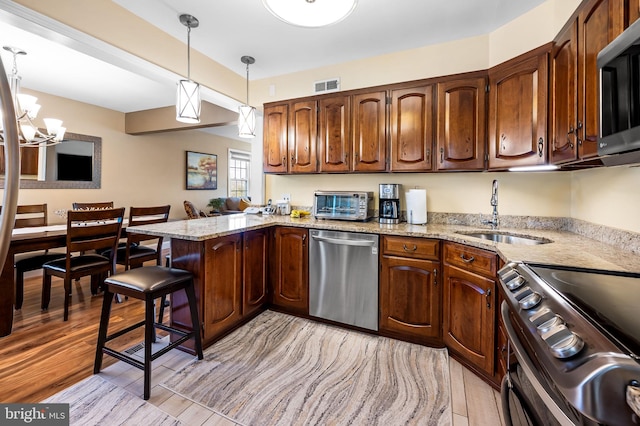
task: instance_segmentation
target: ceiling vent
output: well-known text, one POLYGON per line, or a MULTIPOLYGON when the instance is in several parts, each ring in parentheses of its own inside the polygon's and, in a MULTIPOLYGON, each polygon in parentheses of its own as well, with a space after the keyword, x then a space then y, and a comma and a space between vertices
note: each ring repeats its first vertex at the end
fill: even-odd
POLYGON ((314 87, 313 89, 315 94, 327 93, 331 92, 335 92, 340 90, 340 78, 333 78, 331 79, 323 80, 314 82, 314 87))

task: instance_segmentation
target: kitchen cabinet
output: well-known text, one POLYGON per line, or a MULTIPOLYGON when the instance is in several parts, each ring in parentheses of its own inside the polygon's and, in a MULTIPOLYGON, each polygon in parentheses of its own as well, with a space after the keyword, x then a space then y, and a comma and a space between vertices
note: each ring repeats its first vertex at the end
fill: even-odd
POLYGON ((489 70, 489 153, 488 168, 493 170, 521 166, 532 166, 545 164, 547 160, 547 105, 548 83, 548 45, 497 66, 489 70))
POLYGON ((273 230, 270 257, 271 265, 270 278, 273 291, 271 303, 285 311, 308 316, 308 300, 309 296, 308 281, 308 230, 303 228, 287 227, 278 227, 273 230))
MULTIPOLYGON (((172 267, 189 270, 194 274, 194 282, 198 304, 198 310, 203 328, 203 345, 207 346, 218 336, 238 325, 242 318, 242 233, 201 241, 191 241, 176 239, 172 239, 172 267)), ((172 325, 182 328, 191 329, 190 315, 186 298, 182 292, 172 294, 171 303, 172 312, 171 319, 172 325)), ((185 346, 189 347, 192 342, 185 342, 185 346)))
POLYGON ((242 313, 243 317, 250 315, 261 310, 267 302, 267 291, 268 277, 267 273, 268 261, 268 229, 257 230, 245 232, 243 236, 242 277, 243 300, 242 313))
POLYGON ((446 346, 464 362, 480 371, 487 377, 494 378, 494 357, 496 322, 496 283, 497 261, 495 253, 455 243, 445 242, 443 248, 444 275, 443 290, 443 339, 446 346))
POLYGON ((577 12, 577 17, 569 21, 554 41, 551 56, 550 77, 551 81, 550 122, 550 163, 559 164, 596 157, 597 151, 599 87, 596 61, 598 52, 622 32, 624 24, 624 0, 593 0, 583 3, 577 12))
POLYGON ((634 22, 640 18, 640 0, 628 0, 628 25, 630 25, 634 22))
POLYGON ((387 136, 386 113, 386 91, 378 91, 369 93, 358 94, 352 96, 352 108, 351 125, 353 132, 352 142, 353 162, 351 170, 361 172, 372 172, 385 171, 387 164, 387 136))
POLYGON ((319 172, 348 172, 351 168, 350 164, 351 148, 350 121, 350 96, 346 95, 340 95, 329 97, 319 99, 319 172))
POLYGON ((485 76, 479 77, 461 77, 437 83, 437 135, 436 139, 437 153, 436 166, 437 170, 483 170, 485 166, 486 148, 486 95, 487 85, 485 76))
POLYGON ((264 110, 263 127, 263 169, 265 173, 286 173, 288 170, 288 162, 287 158, 288 152, 288 104, 265 106, 264 110))
POLYGON ((434 130, 434 85, 430 84, 412 88, 391 90, 390 137, 390 171, 395 172, 407 171, 414 172, 433 170, 432 155, 434 130))
POLYGON ((263 169, 265 173, 313 173, 317 171, 317 157, 316 153, 317 139, 317 112, 316 101, 293 101, 283 104, 265 106, 264 113, 263 138, 264 148, 264 160, 263 169))
POLYGON ((437 240, 383 236, 380 281, 380 332, 392 336, 421 343, 441 344, 441 324, 440 320, 441 292, 439 252, 440 242, 437 240))

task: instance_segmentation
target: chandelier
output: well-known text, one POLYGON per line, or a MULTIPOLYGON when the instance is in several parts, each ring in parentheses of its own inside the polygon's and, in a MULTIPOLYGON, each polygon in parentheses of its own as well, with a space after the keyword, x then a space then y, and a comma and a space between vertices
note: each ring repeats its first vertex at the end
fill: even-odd
MULTIPOLYGON (((61 120, 53 118, 43 118, 46 128, 46 132, 41 130, 35 125, 33 121, 36 117, 41 107, 37 102, 37 98, 33 96, 20 93, 20 84, 21 78, 18 74, 17 65, 17 55, 26 55, 26 52, 18 48, 7 46, 3 48, 13 54, 13 66, 12 71, 8 78, 17 121, 21 147, 37 147, 53 145, 60 143, 63 139, 66 129, 62 124, 61 120)), ((4 144, 5 140, 4 132, 2 126, 2 111, 0 111, 0 144, 4 144)))
POLYGON ((283 21, 293 25, 305 27, 321 27, 331 25, 341 21, 351 14, 357 5, 357 0, 262 0, 265 7, 274 15, 283 21))

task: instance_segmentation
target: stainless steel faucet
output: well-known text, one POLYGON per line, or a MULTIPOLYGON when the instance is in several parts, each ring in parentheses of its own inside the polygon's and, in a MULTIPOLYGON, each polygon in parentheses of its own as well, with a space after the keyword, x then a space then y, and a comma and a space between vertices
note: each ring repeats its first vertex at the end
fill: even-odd
POLYGON ((497 229, 499 226, 498 204, 498 181, 493 179, 492 188, 492 194, 491 198, 490 203, 493 208, 492 215, 492 220, 486 220, 482 221, 482 223, 491 225, 491 229, 497 229))

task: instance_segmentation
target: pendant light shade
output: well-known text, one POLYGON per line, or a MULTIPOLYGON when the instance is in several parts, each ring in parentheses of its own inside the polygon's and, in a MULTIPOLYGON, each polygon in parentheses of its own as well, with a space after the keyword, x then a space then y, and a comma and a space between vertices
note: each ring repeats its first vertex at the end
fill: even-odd
POLYGON ((241 62, 246 64, 246 68, 247 100, 245 105, 239 107, 238 127, 239 133, 239 137, 246 138, 255 138, 256 122, 256 112, 255 108, 249 105, 249 65, 255 63, 255 59, 250 56, 241 56, 241 62))
POLYGON ((357 5, 357 0, 262 0, 265 7, 274 15, 283 21, 293 25, 305 27, 321 27, 331 25, 341 21, 351 14, 357 5))
POLYGON ((176 109, 176 120, 185 123, 199 123, 200 121, 201 104, 200 93, 200 88, 199 84, 193 81, 183 79, 178 82, 176 109))
POLYGON ((190 36, 191 28, 195 28, 199 26, 199 21, 193 15, 184 14, 179 17, 180 21, 188 30, 187 64, 188 68, 187 79, 183 79, 179 80, 177 89, 176 110, 176 120, 185 123, 200 123, 201 104, 200 91, 200 85, 190 79, 190 36))

